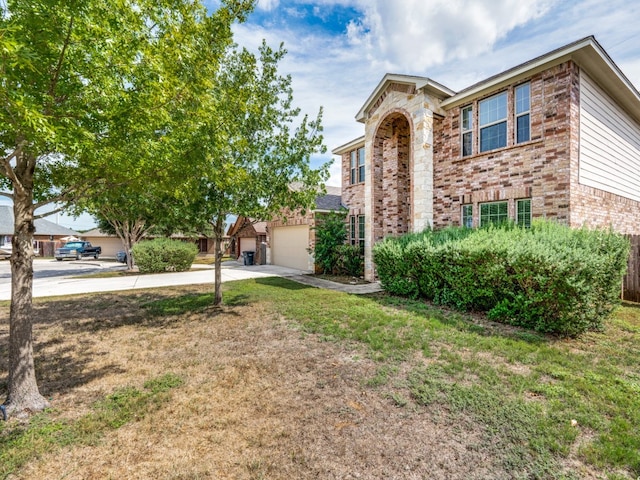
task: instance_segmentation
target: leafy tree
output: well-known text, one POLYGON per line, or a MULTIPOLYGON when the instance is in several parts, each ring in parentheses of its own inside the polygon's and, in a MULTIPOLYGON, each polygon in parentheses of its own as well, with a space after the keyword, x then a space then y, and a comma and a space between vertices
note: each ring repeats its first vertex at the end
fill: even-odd
POLYGON ((227 0, 210 18, 198 0, 8 0, 0 3, 0 127, 0 187, 13 201, 15 220, 11 264, 12 274, 7 411, 13 414, 42 410, 48 405, 37 386, 33 357, 32 309, 34 209, 50 203, 77 200, 100 181, 118 184, 142 171, 164 175, 163 165, 168 152, 163 138, 170 133, 173 111, 180 112, 188 96, 190 75, 199 68, 202 50, 207 50, 209 62, 226 52, 231 40, 230 23, 242 19, 253 6, 250 0, 227 0))
POLYGON ((225 221, 228 215, 238 215, 267 220, 276 216, 285 209, 307 208, 314 202, 318 189, 328 177, 328 164, 315 169, 310 166, 310 156, 317 152, 324 153, 325 148, 322 144, 321 109, 316 118, 311 121, 306 115, 299 120, 300 110, 294 107, 290 77, 278 75, 277 64, 286 53, 282 46, 276 51, 263 43, 257 56, 244 49, 232 48, 223 61, 225 67, 209 73, 211 85, 200 97, 199 111, 193 113, 190 137, 185 139, 183 160, 180 164, 181 175, 188 180, 183 190, 188 197, 192 218, 209 221, 215 241, 215 287, 214 304, 219 305, 222 301, 220 272, 225 221))

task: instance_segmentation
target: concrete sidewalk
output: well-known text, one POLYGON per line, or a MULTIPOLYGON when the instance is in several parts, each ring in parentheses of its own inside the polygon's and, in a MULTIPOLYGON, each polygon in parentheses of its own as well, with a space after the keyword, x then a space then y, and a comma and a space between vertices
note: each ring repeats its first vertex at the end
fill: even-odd
MULTIPOLYGON (((195 265, 191 271, 159 274, 130 275, 107 278, 91 278, 91 276, 56 277, 33 279, 33 297, 42 297, 101 292, 143 289, 195 284, 213 284, 215 272, 213 266, 195 265)), ((381 290, 377 283, 364 285, 346 285, 315 278, 300 270, 272 265, 259 265, 245 266, 237 262, 224 262, 221 270, 222 282, 255 278, 261 278, 277 276, 289 278, 294 281, 319 288, 324 288, 351 293, 370 293, 381 290)), ((11 284, 0 285, 0 300, 9 300, 11 293, 11 284)))

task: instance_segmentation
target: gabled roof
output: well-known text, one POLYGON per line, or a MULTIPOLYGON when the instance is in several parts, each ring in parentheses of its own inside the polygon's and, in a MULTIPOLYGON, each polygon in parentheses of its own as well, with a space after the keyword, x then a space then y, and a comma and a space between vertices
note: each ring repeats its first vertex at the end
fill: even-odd
MULTIPOLYGON (((35 235, 73 236, 80 236, 80 233, 54 223, 45 219, 37 219, 34 221, 35 231, 35 235)), ((14 235, 14 222, 13 207, 9 205, 0 205, 0 235, 14 235)))
POLYGON ((468 87, 442 102, 441 106, 446 109, 461 105, 496 90, 564 62, 568 60, 572 60, 583 69, 622 106, 637 119, 640 120, 640 94, 596 40, 594 36, 590 36, 554 50, 468 87))
MULTIPOLYGON (((388 86, 393 83, 415 86, 416 90, 423 89, 443 99, 440 106, 445 109, 450 109, 464 104, 531 76, 542 71, 569 60, 573 61, 580 67, 622 107, 637 120, 640 121, 640 94, 637 89, 628 79, 593 36, 588 36, 542 55, 470 86, 456 93, 426 77, 392 74, 386 74, 357 114, 356 119, 361 122, 366 121, 365 112, 372 107, 388 86)), ((360 137, 332 150, 332 154, 341 155, 364 144, 364 137, 360 137)))
POLYGON ((439 98, 447 98, 455 94, 454 91, 426 77, 407 75, 395 74, 387 73, 383 78, 356 115, 356 120, 364 123, 366 119, 365 114, 368 111, 390 84, 397 84, 414 86, 416 90, 424 90, 439 98))
POLYGON ((266 235, 266 230, 267 222, 263 221, 257 221, 257 220, 242 216, 238 216, 233 224, 231 224, 227 232, 227 236, 231 237, 236 234, 248 223, 252 225, 257 235, 266 235))

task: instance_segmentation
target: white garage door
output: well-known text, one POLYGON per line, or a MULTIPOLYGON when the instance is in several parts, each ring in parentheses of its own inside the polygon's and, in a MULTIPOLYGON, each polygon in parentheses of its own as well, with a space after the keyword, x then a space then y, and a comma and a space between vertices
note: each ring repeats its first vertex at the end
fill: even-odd
POLYGON ((244 251, 250 251, 255 252, 256 250, 256 238, 254 237, 244 237, 239 239, 240 241, 240 252, 241 256, 244 251))
POLYGON ((307 250, 309 246, 309 229, 308 225, 302 225, 300 226, 293 226, 277 227, 273 229, 273 235, 271 240, 272 264, 303 270, 309 270, 309 254, 307 250))

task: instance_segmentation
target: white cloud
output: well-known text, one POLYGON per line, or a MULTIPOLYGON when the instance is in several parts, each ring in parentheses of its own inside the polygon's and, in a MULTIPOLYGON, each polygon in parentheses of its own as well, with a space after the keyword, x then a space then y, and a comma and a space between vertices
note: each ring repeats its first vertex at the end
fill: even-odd
POLYGON ((271 11, 275 9, 279 6, 279 0, 258 0, 256 6, 257 9, 268 11, 271 11))
POLYGON ((348 36, 354 46, 364 46, 370 61, 380 63, 388 70, 407 72, 423 71, 428 67, 456 59, 465 59, 490 50, 498 40, 507 35, 511 30, 543 15, 552 6, 552 0, 429 0, 405 0, 400 4, 386 0, 374 0, 365 4, 363 18, 354 20, 349 26, 348 36))

